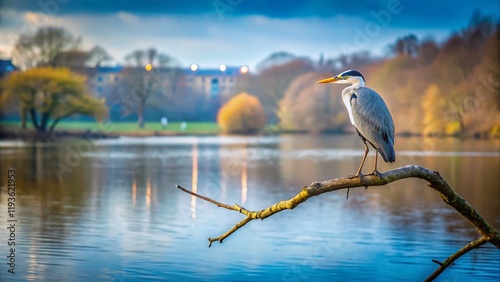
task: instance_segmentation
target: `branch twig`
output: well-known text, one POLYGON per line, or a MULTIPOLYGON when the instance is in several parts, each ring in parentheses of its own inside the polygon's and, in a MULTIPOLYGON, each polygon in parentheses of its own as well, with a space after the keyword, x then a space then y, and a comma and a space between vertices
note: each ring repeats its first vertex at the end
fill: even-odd
POLYGON ((474 249, 479 247, 488 242, 488 238, 483 237, 471 242, 463 247, 459 250, 450 256, 443 262, 442 263, 436 260, 432 261, 440 265, 433 273, 429 275, 425 281, 432 281, 438 277, 445 269, 454 263, 454 261, 461 257, 461 256, 474 249))
POLYGON ((214 204, 223 208, 236 211, 246 216, 245 218, 219 237, 209 238, 209 247, 216 241, 222 243, 222 241, 249 222, 256 219, 264 219, 272 215, 287 209, 293 209, 310 198, 324 193, 344 189, 372 186, 380 186, 406 178, 416 177, 428 181, 430 187, 437 191, 445 202, 456 210, 464 217, 478 230, 482 237, 479 239, 470 243, 449 257, 442 263, 434 261, 440 265, 438 269, 428 277, 427 281, 432 281, 459 257, 473 249, 478 247, 487 242, 491 243, 500 249, 500 234, 490 226, 478 212, 473 207, 451 188, 447 182, 439 175, 439 173, 417 165, 410 165, 403 167, 394 169, 380 174, 380 177, 373 175, 364 175, 362 184, 357 176, 344 177, 320 182, 314 182, 308 186, 303 187, 302 191, 288 200, 281 201, 261 210, 255 211, 250 211, 236 204, 231 206, 190 191, 178 185, 175 186, 184 192, 214 204))

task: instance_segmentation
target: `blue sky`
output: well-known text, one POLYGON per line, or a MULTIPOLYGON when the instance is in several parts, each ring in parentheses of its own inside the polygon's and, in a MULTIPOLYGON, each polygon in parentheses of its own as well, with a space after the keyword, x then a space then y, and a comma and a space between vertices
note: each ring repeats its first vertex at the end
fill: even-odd
POLYGON ((48 25, 62 26, 83 39, 83 46, 88 48, 96 44, 103 46, 118 62, 122 62, 125 55, 135 49, 153 47, 176 58, 184 67, 194 62, 203 67, 216 67, 221 64, 234 65, 248 65, 252 68, 261 60, 274 51, 285 51, 315 59, 322 54, 328 58, 344 53, 367 50, 376 55, 382 55, 388 45, 398 37, 413 33, 420 38, 427 37, 442 40, 452 32, 466 26, 474 10, 500 18, 500 0, 450 1, 418 1, 400 0, 378 1, 298 0, 294 1, 278 0, 271 1, 257 0, 175 0, 134 1, 88 0, 0 0, 0 50, 4 57, 8 55, 19 34, 25 31, 34 30, 39 26, 48 25))

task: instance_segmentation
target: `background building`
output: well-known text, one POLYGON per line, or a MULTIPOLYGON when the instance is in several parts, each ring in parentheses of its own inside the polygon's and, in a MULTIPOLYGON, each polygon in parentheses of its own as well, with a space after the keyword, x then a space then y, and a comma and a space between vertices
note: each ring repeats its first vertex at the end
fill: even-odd
POLYGON ((234 87, 239 77, 248 73, 248 67, 244 66, 238 67, 230 67, 222 65, 217 69, 203 69, 194 64, 189 69, 185 70, 187 86, 194 92, 211 99, 222 98, 226 98, 234 95, 234 87))
POLYGON ((0 59, 0 79, 4 77, 10 73, 17 70, 19 69, 11 62, 13 61, 9 59, 9 60, 0 59))
POLYGON ((235 86, 241 76, 248 74, 248 66, 228 66, 222 65, 217 68, 202 68, 194 64, 185 69, 171 68, 158 68, 150 66, 144 68, 134 67, 125 67, 121 66, 88 68, 82 72, 88 77, 89 90, 98 98, 105 98, 110 110, 111 120, 134 120, 137 103, 137 96, 146 81, 154 81, 154 88, 146 104, 145 120, 157 120, 164 115, 173 121, 180 120, 195 121, 214 121, 222 104, 235 94, 235 86))

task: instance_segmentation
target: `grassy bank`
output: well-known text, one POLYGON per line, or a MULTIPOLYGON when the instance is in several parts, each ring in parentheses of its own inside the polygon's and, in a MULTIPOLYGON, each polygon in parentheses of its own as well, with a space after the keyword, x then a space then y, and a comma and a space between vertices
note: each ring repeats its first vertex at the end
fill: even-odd
MULTIPOLYGON (((172 122, 164 129, 159 122, 146 122, 144 128, 139 128, 136 122, 113 122, 104 124, 100 124, 96 122, 84 122, 63 121, 58 124, 56 130, 82 131, 103 132, 104 134, 117 135, 138 135, 136 136, 179 134, 219 134, 219 128, 216 123, 208 122, 187 122, 184 129, 181 128, 181 122, 172 122)), ((0 125, 4 128, 10 130, 16 130, 21 128, 20 122, 2 122, 0 125)), ((28 128, 32 127, 30 123, 28 123, 28 128)))
MULTIPOLYGON (((187 122, 185 128, 181 128, 181 122, 170 122, 166 128, 163 128, 159 122, 146 122, 144 128, 138 128, 137 122, 114 122, 102 124, 92 121, 85 122, 77 121, 64 121, 59 123, 56 128, 56 132, 59 137, 70 136, 86 136, 86 132, 90 131, 97 136, 107 137, 128 136, 161 136, 184 135, 217 135, 222 133, 216 122, 187 122)), ((33 130, 21 131, 21 122, 0 122, 0 131, 7 131, 7 135, 0 133, 0 138, 10 138, 9 136, 16 138, 20 136, 30 137, 33 130)), ((280 129, 277 125, 266 125, 261 133, 268 134, 307 134, 307 131, 293 131, 280 129)), ((346 131, 321 132, 323 134, 350 134, 354 133, 352 128, 348 127, 346 131)), ((487 136, 462 136, 462 138, 500 138, 500 134, 487 136)), ((405 133, 403 132, 395 135, 408 137, 413 136, 422 136, 421 134, 413 133, 405 133)), ((460 137, 456 135, 443 135, 439 136, 429 136, 434 138, 453 137, 460 137)), ((30 121, 26 127, 32 128, 30 121)))

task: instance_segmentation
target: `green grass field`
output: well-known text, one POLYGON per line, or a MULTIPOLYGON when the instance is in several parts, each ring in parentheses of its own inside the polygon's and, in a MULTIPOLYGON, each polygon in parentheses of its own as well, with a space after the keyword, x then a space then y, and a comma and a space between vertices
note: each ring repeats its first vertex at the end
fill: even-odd
MULTIPOLYGON (((136 122, 112 122, 101 124, 94 122, 82 122, 62 121, 57 125, 56 130, 83 130, 100 131, 107 133, 154 134, 154 132, 165 133, 175 133, 198 134, 216 134, 220 132, 218 125, 212 122, 187 122, 186 130, 181 130, 181 122, 169 122, 167 128, 163 129, 159 122, 146 122, 144 128, 139 128, 136 122)), ((21 127, 20 122, 2 122, 1 125, 7 128, 16 129, 21 127)), ((31 123, 28 123, 28 127, 31 127, 31 123)))

